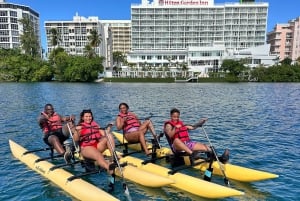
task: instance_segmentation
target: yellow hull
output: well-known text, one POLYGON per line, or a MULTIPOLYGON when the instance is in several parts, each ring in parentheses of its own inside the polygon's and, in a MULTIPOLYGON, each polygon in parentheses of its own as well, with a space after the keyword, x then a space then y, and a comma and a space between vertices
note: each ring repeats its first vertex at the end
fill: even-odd
POLYGON ((80 200, 93 201, 100 200, 115 201, 119 200, 108 193, 85 181, 81 179, 76 179, 69 182, 66 180, 73 175, 61 168, 50 171, 50 168, 55 166, 47 161, 42 161, 35 163, 35 161, 40 158, 36 155, 31 153, 23 155, 27 150, 13 141, 9 139, 9 143, 12 154, 18 159, 24 163, 29 167, 37 172, 57 185, 65 191, 76 198, 80 200))
MULTIPOLYGON (((243 167, 228 163, 226 164, 222 164, 224 170, 227 178, 239 181, 246 182, 252 182, 259 181, 276 178, 278 177, 278 175, 271 173, 267 172, 243 167)), ((171 150, 168 148, 162 148, 157 150, 157 155, 159 156, 163 156, 167 155, 172 154, 171 150)), ((223 176, 221 169, 216 161, 213 164, 213 174, 223 176)), ((203 164, 193 167, 199 169, 204 172, 208 167, 210 163, 201 163, 203 164)), ((123 135, 119 133, 115 132, 113 132, 114 136, 116 137, 118 141, 122 143, 123 141, 123 135)), ((140 150, 141 148, 139 145, 135 144, 131 145, 129 145, 129 148, 136 150, 140 150)), ((151 147, 150 143, 148 146, 151 147)))
POLYGON ((142 164, 143 160, 131 156, 127 156, 119 160, 122 162, 130 163, 141 169, 173 180, 175 182, 172 184, 170 186, 186 191, 190 193, 201 197, 210 198, 222 198, 235 196, 239 196, 244 194, 243 192, 227 187, 223 186, 190 176, 184 174, 178 173, 171 175, 167 174, 169 173, 170 169, 151 163, 144 165, 142 164))
MULTIPOLYGON (((151 187, 161 187, 174 183, 174 180, 161 176, 152 173, 148 171, 145 171, 129 164, 123 168, 122 169, 123 177, 131 181, 139 184, 144 186, 151 187)), ((121 176, 121 174, 118 168, 116 168, 115 170, 116 176, 117 174, 120 178, 121 176)))

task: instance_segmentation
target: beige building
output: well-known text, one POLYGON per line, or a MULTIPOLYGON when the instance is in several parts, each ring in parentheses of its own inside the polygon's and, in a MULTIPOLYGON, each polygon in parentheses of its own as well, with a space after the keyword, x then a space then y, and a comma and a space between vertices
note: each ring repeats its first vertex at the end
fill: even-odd
POLYGON ((100 20, 101 24, 103 24, 104 27, 107 27, 108 28, 111 34, 112 46, 112 52, 118 52, 116 51, 126 54, 131 50, 131 21, 129 20, 100 20))
POLYGON ((296 59, 300 57, 300 17, 297 18, 289 21, 288 23, 284 24, 276 24, 276 25, 273 30, 267 34, 267 43, 271 44, 270 51, 271 53, 276 55, 280 57, 280 61, 281 60, 287 57, 291 58, 293 61, 298 60, 296 59))

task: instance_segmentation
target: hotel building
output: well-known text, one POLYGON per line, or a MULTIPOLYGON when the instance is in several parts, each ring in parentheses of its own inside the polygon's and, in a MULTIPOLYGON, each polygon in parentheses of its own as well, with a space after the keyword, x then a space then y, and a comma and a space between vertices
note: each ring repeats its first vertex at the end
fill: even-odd
MULTIPOLYGON (((19 22, 19 20, 25 17, 29 18, 33 24, 34 29, 37 36, 40 40, 40 38, 39 13, 38 13, 30 8, 31 7, 16 4, 8 3, 5 2, 5 0, 0 0, 0 48, 7 48, 5 49, 14 48, 19 48, 21 45, 20 41, 20 37, 23 33, 23 27, 22 23, 19 22)), ((41 48, 41 42, 39 39, 39 45, 41 48)))
MULTIPOLYGON (((191 71, 197 71, 202 73, 206 73, 210 71, 217 71, 221 64, 223 59, 229 58, 243 50, 250 48, 264 46, 266 39, 266 33, 268 9, 268 3, 260 2, 248 2, 217 4, 212 0, 141 0, 141 4, 131 4, 132 40, 132 49, 127 58, 128 62, 137 65, 137 67, 149 66, 156 67, 171 67, 186 64, 191 71)), ((268 55, 269 51, 264 54, 268 55)))
POLYGON ((271 48, 270 50, 272 54, 275 54, 279 56, 280 60, 284 59, 284 58, 288 57, 294 61, 298 59, 300 56, 300 17, 297 18, 289 21, 288 23, 284 24, 278 24, 274 27, 273 31, 269 32, 267 36, 267 43, 271 44, 271 48))

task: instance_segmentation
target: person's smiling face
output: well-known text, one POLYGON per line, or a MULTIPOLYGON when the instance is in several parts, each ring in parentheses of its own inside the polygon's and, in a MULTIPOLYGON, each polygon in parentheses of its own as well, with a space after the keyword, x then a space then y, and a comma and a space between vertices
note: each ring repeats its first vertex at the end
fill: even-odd
POLYGON ((91 123, 93 118, 91 113, 85 113, 83 116, 83 121, 86 123, 90 124, 91 123))
POLYGON ((179 121, 180 115, 179 113, 175 112, 171 115, 171 120, 175 122, 179 121))

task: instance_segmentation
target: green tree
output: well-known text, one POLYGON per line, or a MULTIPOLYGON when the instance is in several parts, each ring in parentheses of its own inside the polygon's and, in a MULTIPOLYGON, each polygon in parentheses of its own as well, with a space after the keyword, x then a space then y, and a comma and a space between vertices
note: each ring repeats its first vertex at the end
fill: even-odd
POLYGON ((125 57, 122 52, 118 51, 114 51, 116 52, 113 52, 113 62, 115 66, 116 64, 118 68, 121 67, 121 63, 124 63, 125 59, 125 57))
POLYGON ((223 62, 221 66, 221 70, 225 71, 223 72, 228 72, 229 74, 229 76, 234 76, 232 77, 238 78, 246 68, 242 62, 230 59, 225 59, 227 60, 223 60, 223 62))
POLYGON ((21 46, 24 51, 25 54, 30 55, 33 57, 40 57, 40 51, 39 40, 37 34, 36 34, 33 22, 27 17, 25 17, 19 20, 23 27, 23 34, 21 34, 20 38, 21 46))
POLYGON ((98 45, 100 45, 102 41, 102 38, 101 33, 100 35, 96 29, 92 29, 94 30, 91 30, 89 36, 88 34, 89 45, 94 49, 95 55, 97 55, 96 52, 96 48, 100 46, 98 45))
POLYGON ((94 50, 90 44, 87 44, 84 49, 84 53, 85 57, 91 58, 96 57, 96 54, 94 50))
POLYGON ((60 35, 59 35, 57 30, 56 28, 52 28, 51 30, 50 28, 51 40, 51 45, 54 46, 54 49, 58 46, 61 41, 60 35))
POLYGON ((102 59, 104 59, 100 57, 88 58, 80 56, 71 56, 69 60, 68 66, 65 70, 64 75, 65 81, 74 82, 91 82, 97 79, 99 73, 103 72, 102 59))
POLYGON ((284 58, 281 62, 282 65, 291 65, 292 61, 292 59, 288 57, 284 58))

